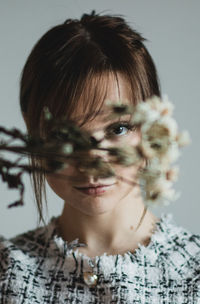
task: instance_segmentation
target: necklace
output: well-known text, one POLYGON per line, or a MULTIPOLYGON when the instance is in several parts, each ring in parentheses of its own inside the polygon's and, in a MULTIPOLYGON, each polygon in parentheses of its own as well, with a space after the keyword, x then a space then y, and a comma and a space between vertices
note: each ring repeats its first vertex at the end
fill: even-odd
MULTIPOLYGON (((83 272, 83 279, 86 285, 91 286, 93 286, 97 285, 98 278, 97 274, 94 269, 95 269, 95 266, 93 262, 91 261, 93 260, 89 260, 89 264, 91 268, 91 271, 87 271, 83 272)), ((147 206, 145 206, 141 217, 139 222, 135 230, 135 232, 138 230, 142 223, 147 211, 147 206)))
MULTIPOLYGON (((97 274, 95 270, 95 266, 91 259, 90 260, 89 258, 88 263, 91 268, 91 271, 83 271, 83 280, 85 284, 89 286, 93 286, 97 285, 98 278, 97 274)), ((137 226, 135 230, 135 232, 138 230, 142 223, 146 214, 147 210, 147 206, 145 206, 141 217, 137 226)), ((57 218, 56 225, 56 229, 57 235, 62 235, 60 232, 58 220, 57 218)), ((78 246, 76 245, 78 244, 71 244, 71 249, 73 249, 78 246)), ((84 247, 87 245, 83 244, 79 244, 78 247, 84 247)))

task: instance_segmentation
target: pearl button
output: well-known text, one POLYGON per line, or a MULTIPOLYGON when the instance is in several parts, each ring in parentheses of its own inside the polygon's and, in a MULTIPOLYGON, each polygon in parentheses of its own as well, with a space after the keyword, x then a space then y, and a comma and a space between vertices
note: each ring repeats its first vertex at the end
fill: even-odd
POLYGON ((97 279, 98 279, 97 275, 92 272, 84 272, 83 276, 84 280, 85 283, 89 286, 95 286, 97 283, 97 279))

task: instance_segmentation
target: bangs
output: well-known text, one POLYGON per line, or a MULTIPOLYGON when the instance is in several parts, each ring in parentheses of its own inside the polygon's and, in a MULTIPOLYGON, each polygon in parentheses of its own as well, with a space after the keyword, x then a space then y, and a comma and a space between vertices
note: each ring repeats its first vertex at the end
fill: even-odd
MULTIPOLYGON (((75 86, 73 82, 66 87, 70 87, 71 96, 67 98, 68 93, 65 87, 65 94, 64 98, 60 96, 56 96, 55 100, 60 100, 53 105, 52 111, 56 117, 61 118, 61 117, 67 120, 75 123, 80 126, 83 126, 86 122, 91 121, 98 115, 105 114, 106 111, 105 106, 105 101, 108 100, 109 92, 111 86, 111 82, 116 84, 119 96, 121 96, 120 91, 120 81, 121 75, 115 71, 109 70, 104 71, 100 72, 96 72, 92 71, 85 77, 80 76, 75 86)), ((130 101, 132 98, 131 86, 127 80, 126 81, 127 93, 129 97, 130 101)))
POLYGON ((73 120, 76 123, 81 126, 87 122, 92 120, 98 115, 103 114, 106 96, 108 95, 109 85, 111 77, 111 71, 104 71, 100 73, 93 73, 89 74, 87 78, 85 79, 80 92, 76 91, 75 98, 72 102, 73 107, 72 107, 69 119, 73 120))

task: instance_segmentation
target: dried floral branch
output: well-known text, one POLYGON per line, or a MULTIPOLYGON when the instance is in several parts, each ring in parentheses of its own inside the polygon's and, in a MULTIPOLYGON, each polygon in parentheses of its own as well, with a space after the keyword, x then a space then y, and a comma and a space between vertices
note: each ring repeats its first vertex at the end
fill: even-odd
POLYGON ((176 161, 180 154, 179 149, 190 142, 188 132, 179 133, 176 121, 172 118, 173 108, 173 104, 166 99, 162 100, 156 96, 135 106, 123 102, 115 104, 107 101, 108 113, 108 120, 125 115, 130 115, 130 122, 139 128, 141 133, 141 140, 137 146, 112 147, 106 148, 102 147, 102 140, 97 140, 88 133, 82 130, 74 124, 63 119, 58 120, 54 118, 47 108, 44 108, 45 126, 48 131, 44 138, 35 138, 23 133, 17 129, 10 130, 0 127, 0 153, 9 152, 21 157, 14 161, 9 160, 1 155, 0 162, 0 173, 3 182, 6 182, 9 188, 14 188, 19 190, 20 196, 19 200, 9 205, 9 207, 23 205, 24 186, 22 180, 23 173, 30 174, 35 171, 46 173, 53 173, 62 178, 74 178, 61 173, 69 165, 76 165, 84 170, 85 174, 103 178, 113 176, 134 185, 136 182, 126 180, 126 178, 117 176, 114 169, 115 165, 128 166, 140 164, 145 159, 148 165, 143 170, 139 170, 137 176, 140 181, 140 185, 144 194, 146 204, 165 203, 177 198, 177 195, 172 187, 178 176, 178 167, 171 167, 172 163, 176 161), (45 160, 46 167, 35 167, 21 162, 28 156, 33 156, 40 160, 45 160), (90 152, 95 150, 107 154, 107 161, 105 161, 99 156, 91 156, 90 152))

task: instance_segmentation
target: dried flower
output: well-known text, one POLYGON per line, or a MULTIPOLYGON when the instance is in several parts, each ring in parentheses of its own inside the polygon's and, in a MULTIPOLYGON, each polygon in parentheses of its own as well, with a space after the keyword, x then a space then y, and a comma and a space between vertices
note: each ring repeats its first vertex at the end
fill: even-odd
MULTIPOLYGON (((156 205, 160 203, 168 204, 170 200, 178 199, 178 195, 173 188, 173 183, 177 180, 179 171, 178 167, 171 167, 172 163, 176 161, 180 155, 180 148, 190 143, 190 138, 187 130, 179 134, 177 123, 172 117, 174 106, 166 96, 163 100, 155 96, 143 102, 141 102, 134 106, 129 104, 128 100, 115 103, 107 101, 109 118, 118 117, 125 115, 130 115, 130 122, 139 127, 141 132, 141 140, 135 147, 131 146, 102 148, 101 144, 101 140, 96 140, 87 133, 63 118, 59 120, 55 119, 47 107, 44 107, 45 136, 42 138, 38 137, 34 138, 14 128, 10 130, 0 127, 0 152, 10 152, 15 153, 19 158, 15 161, 10 161, 0 154, 0 173, 3 182, 6 182, 9 188, 15 188, 19 190, 20 195, 20 199, 8 206, 23 205, 23 200, 24 186, 21 177, 24 172, 29 174, 34 171, 50 173, 54 173, 62 175, 62 170, 68 167, 69 164, 75 164, 87 174, 97 177, 105 178, 115 175, 114 165, 128 166, 141 164, 141 160, 146 160, 147 166, 138 171, 138 176, 144 198, 146 203, 156 205), (23 163, 24 156, 33 156, 41 160, 45 160, 45 166, 40 168, 29 165, 23 163), (99 152, 98 156, 91 156, 89 153, 95 149, 99 152), (104 161, 104 157, 99 156, 106 153, 107 161, 104 161), (16 169, 17 173, 11 170, 16 169)), ((126 181, 126 177, 118 177, 122 180, 126 181)))
POLYGON ((111 160, 109 160, 113 163, 119 164, 123 166, 129 166, 135 164, 136 164, 141 160, 141 156, 138 151, 138 150, 131 146, 125 146, 127 147, 120 148, 116 148, 116 147, 108 149, 108 153, 111 157, 111 160))
POLYGON ((49 120, 53 119, 53 117, 50 111, 49 110, 49 109, 46 105, 43 109, 44 115, 45 120, 49 121, 49 120))
POLYGON ((177 135, 176 139, 179 146, 179 147, 183 147, 191 143, 191 139, 188 131, 184 131, 181 133, 177 134, 177 135))
POLYGON ((173 182, 177 181, 179 173, 179 168, 177 167, 172 167, 174 168, 170 168, 166 173, 166 179, 173 182))

